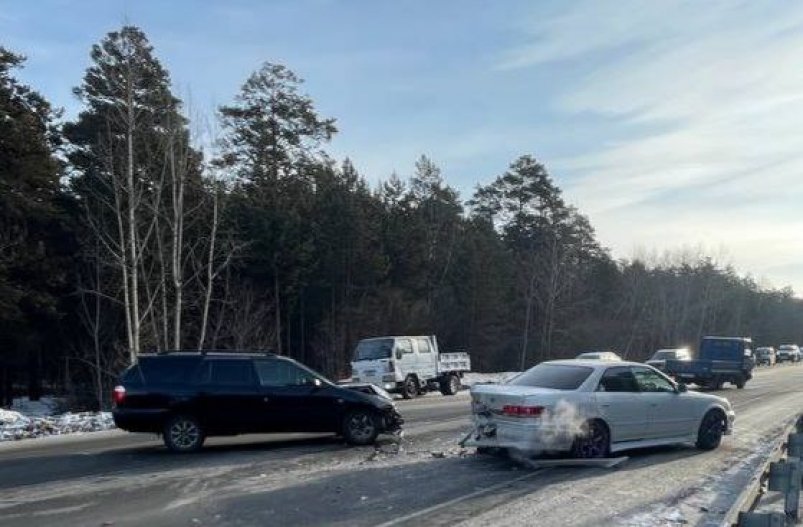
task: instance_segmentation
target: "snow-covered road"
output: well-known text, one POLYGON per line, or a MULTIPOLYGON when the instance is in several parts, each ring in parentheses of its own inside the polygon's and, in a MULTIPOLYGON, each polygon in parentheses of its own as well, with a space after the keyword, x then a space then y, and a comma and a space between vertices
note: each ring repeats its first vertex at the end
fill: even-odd
POLYGON ((399 403, 407 421, 405 438, 400 447, 389 442, 380 448, 349 448, 326 436, 252 436, 212 439, 202 454, 187 456, 169 455, 155 438, 107 431, 82 439, 64 437, 0 445, 0 525, 422 525, 594 525, 668 526, 717 524, 753 464, 758 463, 769 438, 788 419, 803 411, 803 366, 791 365, 762 370, 745 390, 726 389, 721 392, 732 400, 737 410, 736 432, 717 451, 705 452, 679 447, 630 452, 630 459, 617 468, 531 468, 461 450, 455 444, 468 427, 469 405, 465 393, 451 399, 435 395, 399 403))

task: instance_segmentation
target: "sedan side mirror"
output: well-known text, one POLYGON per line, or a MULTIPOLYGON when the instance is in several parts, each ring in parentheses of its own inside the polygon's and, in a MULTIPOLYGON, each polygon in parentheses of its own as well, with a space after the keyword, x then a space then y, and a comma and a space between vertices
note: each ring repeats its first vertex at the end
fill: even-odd
POLYGON ((686 384, 682 383, 679 383, 676 389, 677 393, 684 393, 688 391, 686 384))

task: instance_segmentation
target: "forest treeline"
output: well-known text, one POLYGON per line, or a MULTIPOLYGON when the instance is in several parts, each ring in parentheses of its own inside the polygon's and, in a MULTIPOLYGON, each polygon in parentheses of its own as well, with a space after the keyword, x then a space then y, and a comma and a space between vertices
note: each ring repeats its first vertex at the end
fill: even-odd
POLYGON ((613 348, 628 358, 643 359, 657 348, 693 343, 703 334, 748 335, 767 345, 802 339, 803 305, 789 289, 769 289, 698 252, 647 259, 617 260, 600 244, 587 217, 567 202, 545 166, 531 155, 522 155, 463 198, 443 178, 438 165, 426 156, 411 161, 410 176, 359 174, 350 160, 334 160, 325 149, 338 130, 336 120, 319 113, 296 74, 283 65, 265 62, 248 77, 228 104, 218 108, 214 137, 193 121, 171 85, 170 77, 142 30, 127 25, 107 35, 90 50, 90 65, 74 92, 83 106, 75 119, 65 120, 40 93, 17 78, 24 50, 0 49, 0 406, 19 394, 56 390, 88 406, 106 406, 113 378, 142 352, 169 349, 268 349, 297 358, 333 377, 348 376, 350 351, 358 338, 388 334, 436 334, 442 348, 469 351, 477 371, 515 370, 545 359, 572 356, 581 351, 613 348))

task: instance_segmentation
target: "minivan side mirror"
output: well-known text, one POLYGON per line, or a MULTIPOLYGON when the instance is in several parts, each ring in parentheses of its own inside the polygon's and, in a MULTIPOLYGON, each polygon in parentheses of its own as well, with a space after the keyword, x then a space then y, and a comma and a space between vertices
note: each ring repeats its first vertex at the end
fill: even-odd
POLYGON ((322 383, 320 379, 316 378, 309 378, 304 380, 303 385, 317 388, 322 386, 322 383))
POLYGON ((688 391, 687 385, 684 383, 680 383, 677 385, 676 392, 679 393, 684 393, 688 391))

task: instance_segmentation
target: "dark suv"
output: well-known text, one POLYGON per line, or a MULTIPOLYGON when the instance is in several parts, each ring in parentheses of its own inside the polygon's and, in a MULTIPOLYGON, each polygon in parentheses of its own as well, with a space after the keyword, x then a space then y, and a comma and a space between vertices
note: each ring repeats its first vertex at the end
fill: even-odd
POLYGON ((398 431, 403 421, 390 399, 372 386, 338 386, 301 364, 288 358, 271 354, 243 352, 172 352, 141 355, 137 364, 125 370, 114 390, 114 421, 119 428, 133 432, 161 433, 167 447, 180 453, 199 450, 207 436, 279 432, 330 432, 340 434, 351 444, 364 445, 373 443, 379 434, 398 431))

